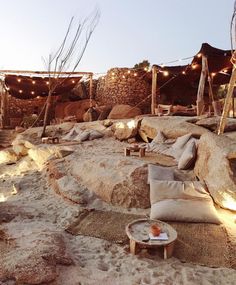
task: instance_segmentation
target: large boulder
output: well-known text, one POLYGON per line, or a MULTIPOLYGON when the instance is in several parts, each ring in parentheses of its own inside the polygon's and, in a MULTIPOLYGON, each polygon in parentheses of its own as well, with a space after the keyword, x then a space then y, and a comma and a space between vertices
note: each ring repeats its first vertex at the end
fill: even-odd
MULTIPOLYGON (((206 118, 200 119, 200 120, 196 122, 196 125, 204 127, 212 131, 216 131, 219 125, 221 117, 217 116, 212 117, 206 118)), ((235 131, 236 129, 236 119, 231 118, 227 118, 227 119, 224 131, 226 132, 235 131)))
POLYGON ((209 131, 202 127, 194 125, 194 124, 188 122, 189 118, 185 117, 146 117, 142 119, 141 125, 139 131, 140 136, 144 139, 144 141, 148 142, 148 138, 154 139, 153 138, 157 135, 158 131, 160 131, 164 133, 165 137, 170 138, 176 138, 184 135, 188 133, 192 133, 192 135, 196 137, 200 137, 201 135, 209 132, 209 131))
POLYGON ((11 149, 7 149, 0 151, 0 164, 3 163, 12 163, 17 161, 18 159, 18 157, 16 153, 11 149))
POLYGON ((112 130, 114 131, 114 136, 118 139, 122 141, 123 140, 127 140, 127 139, 135 137, 138 133, 138 129, 139 121, 137 120, 132 119, 130 120, 124 120, 115 122, 112 126, 112 130))
POLYGON ((134 117, 142 114, 141 110, 137 107, 133 107, 129 105, 122 104, 120 105, 115 105, 112 109, 108 117, 108 119, 119 119, 134 118, 134 117))
POLYGON ((104 155, 100 153, 81 159, 79 157, 71 161, 71 172, 78 180, 80 184, 92 191, 105 202, 128 208, 134 207, 141 208, 146 208, 150 207, 149 196, 149 188, 147 184, 147 166, 145 162, 131 157, 123 157, 123 155, 116 153, 104 155))
POLYGON ((194 170, 195 174, 199 177, 201 181, 205 182, 215 202, 224 208, 230 209, 236 211, 236 142, 233 140, 225 136, 218 136, 212 133, 208 133, 201 136, 199 141, 197 155, 197 159, 194 170))

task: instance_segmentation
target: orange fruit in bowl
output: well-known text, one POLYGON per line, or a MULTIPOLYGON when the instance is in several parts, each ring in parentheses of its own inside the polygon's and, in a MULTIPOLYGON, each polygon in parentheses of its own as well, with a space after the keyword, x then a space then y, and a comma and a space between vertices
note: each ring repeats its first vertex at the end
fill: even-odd
POLYGON ((153 224, 152 226, 151 224, 150 231, 151 232, 153 236, 159 236, 161 232, 161 228, 157 225, 153 224))

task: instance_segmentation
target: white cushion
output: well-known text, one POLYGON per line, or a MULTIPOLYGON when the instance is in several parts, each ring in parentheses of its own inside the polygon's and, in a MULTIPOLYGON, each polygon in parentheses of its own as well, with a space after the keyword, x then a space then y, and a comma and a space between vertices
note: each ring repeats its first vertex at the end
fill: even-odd
POLYGON ((147 183, 150 184, 150 180, 152 179, 163 180, 174 180, 174 172, 172 168, 168 167, 164 167, 151 164, 148 164, 148 179, 147 183))
POLYGON ((208 193, 201 184, 200 182, 196 181, 188 181, 184 182, 180 181, 160 181, 151 179, 150 182, 150 192, 151 210, 150 219, 157 219, 167 221, 197 222, 202 222, 219 224, 220 222, 212 199, 208 193))
POLYGON ((187 134, 178 138, 177 139, 176 141, 171 147, 166 154, 169 155, 170 155, 177 159, 178 161, 181 156, 187 143, 191 137, 193 135, 190 133, 188 134, 187 134))
POLYGON ((187 144, 178 162, 178 169, 184 170, 189 169, 194 162, 196 158, 196 146, 194 138, 193 140, 190 140, 187 144))

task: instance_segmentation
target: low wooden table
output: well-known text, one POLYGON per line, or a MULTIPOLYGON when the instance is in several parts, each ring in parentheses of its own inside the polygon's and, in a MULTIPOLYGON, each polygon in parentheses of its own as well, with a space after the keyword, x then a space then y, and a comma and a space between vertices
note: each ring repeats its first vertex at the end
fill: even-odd
POLYGON ((43 137, 42 139, 42 143, 47 143, 58 144, 59 142, 59 137, 55 136, 53 137, 43 137))
POLYGON ((134 146, 126 147, 125 150, 125 156, 130 156, 131 152, 139 152, 139 157, 144 157, 145 155, 145 153, 146 147, 142 147, 137 145, 138 146, 134 146))
POLYGON ((130 252, 133 254, 137 254, 139 248, 149 248, 164 247, 164 259, 170 258, 172 255, 174 247, 175 241, 177 238, 177 233, 173 227, 166 223, 158 220, 139 219, 129 223, 126 227, 126 232, 130 240, 130 252), (149 235, 150 223, 152 224, 156 224, 161 228, 162 232, 166 232, 168 236, 168 240, 166 241, 153 241, 149 239, 149 235))

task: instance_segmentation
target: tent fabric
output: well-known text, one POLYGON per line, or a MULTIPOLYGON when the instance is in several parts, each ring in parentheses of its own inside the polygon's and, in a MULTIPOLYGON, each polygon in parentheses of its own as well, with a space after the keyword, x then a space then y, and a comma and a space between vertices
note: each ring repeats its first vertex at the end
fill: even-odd
MULTIPOLYGON (((38 96, 44 97, 48 95, 49 89, 49 77, 41 77, 37 76, 37 77, 17 75, 5 75, 5 83, 8 89, 9 94, 17 98, 22 99, 32 99, 38 96)), ((61 77, 57 78, 52 78, 50 79, 52 83, 57 85, 57 86, 52 94, 56 96, 68 92, 74 88, 79 81, 80 81, 81 77, 61 77)))

